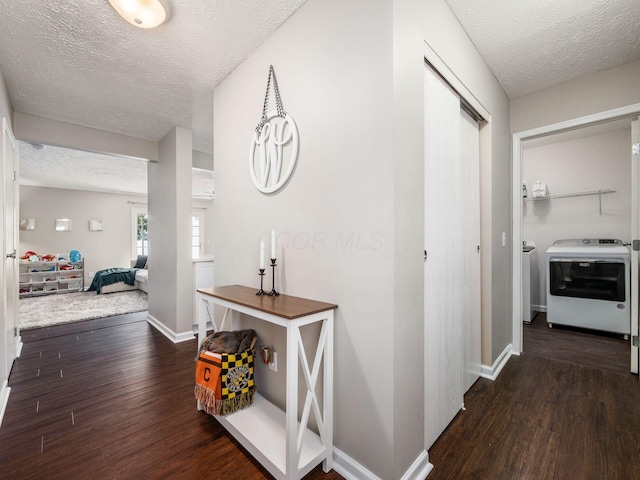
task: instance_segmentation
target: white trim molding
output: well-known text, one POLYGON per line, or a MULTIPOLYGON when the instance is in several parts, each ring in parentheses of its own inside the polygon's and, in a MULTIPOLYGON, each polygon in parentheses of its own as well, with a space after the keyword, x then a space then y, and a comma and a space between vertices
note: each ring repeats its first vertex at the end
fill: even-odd
POLYGON ((423 450, 414 462, 404 474, 401 478, 401 480, 424 480, 434 467, 429 461, 428 452, 425 450, 423 450))
POLYGON ((512 344, 509 344, 503 351, 499 356, 491 367, 483 365, 481 366, 481 370, 480 377, 495 381, 503 368, 513 354, 519 355, 519 353, 514 352, 512 348, 512 344))
POLYGON ((6 380, 2 383, 2 387, 0 389, 0 424, 1 426, 8 402, 11 389, 8 385, 8 381, 6 380))
MULTIPOLYGON (((347 480, 383 480, 365 467, 334 446, 333 453, 334 470, 347 480)), ((406 472, 402 475, 401 480, 424 480, 434 466, 428 461, 428 453, 423 450, 406 472)))
POLYGON ((21 335, 18 335, 15 340, 15 358, 20 358, 23 346, 23 341, 22 343, 21 335))
POLYGON ((431 47, 425 40, 423 47, 423 54, 426 61, 433 66, 436 70, 452 88, 470 104, 486 121, 490 121, 491 116, 488 110, 482 104, 464 84, 453 72, 449 67, 431 47))
POLYGON ((178 343, 191 340, 194 338, 194 332, 190 331, 179 333, 177 334, 170 329, 165 325, 157 319, 151 315, 147 315, 147 322, 150 324, 166 337, 174 343, 178 343))
POLYGON ((334 470, 347 480, 382 480, 362 465, 334 446, 333 453, 334 470))

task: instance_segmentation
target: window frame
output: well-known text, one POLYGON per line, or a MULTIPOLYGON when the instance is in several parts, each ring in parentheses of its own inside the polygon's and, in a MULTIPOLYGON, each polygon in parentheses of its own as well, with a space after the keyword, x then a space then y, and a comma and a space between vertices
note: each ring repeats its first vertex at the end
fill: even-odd
MULTIPOLYGON (((139 215, 148 215, 148 209, 145 207, 133 206, 131 209, 131 229, 130 233, 131 249, 131 260, 134 262, 139 254, 138 251, 137 239, 138 234, 137 221, 139 215)), ((141 254, 148 255, 149 247, 149 237, 148 224, 147 227, 147 251, 141 254)))
POLYGON ((191 240, 190 244, 191 252, 191 259, 198 259, 203 256, 204 246, 204 225, 205 221, 204 216, 204 210, 197 210, 193 209, 191 216, 191 235, 190 233, 191 240), (194 237, 193 232, 194 224, 193 220, 196 216, 199 220, 199 226, 198 224, 199 232, 198 239, 199 243, 197 256, 194 255, 193 247, 193 239, 194 237))

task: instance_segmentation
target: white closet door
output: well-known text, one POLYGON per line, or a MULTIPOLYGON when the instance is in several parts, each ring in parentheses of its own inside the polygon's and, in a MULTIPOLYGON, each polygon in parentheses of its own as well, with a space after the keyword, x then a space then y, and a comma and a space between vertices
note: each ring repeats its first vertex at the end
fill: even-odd
POLYGON ((427 446, 431 446, 461 408, 463 400, 462 367, 462 330, 460 306, 461 294, 461 259, 458 254, 460 239, 458 209, 460 195, 458 179, 458 163, 459 98, 442 80, 427 67, 425 79, 425 247, 428 256, 425 265, 425 377, 425 414, 427 446))
POLYGON ((481 368, 481 280, 480 250, 479 159, 479 130, 477 122, 460 109, 460 158, 461 202, 462 210, 461 214, 462 262, 462 297, 464 301, 461 303, 463 316, 462 325, 463 329, 464 375, 463 387, 464 393, 472 386, 479 377, 481 368))
POLYGON ((478 126, 461 111, 459 96, 429 67, 425 65, 425 247, 427 254, 425 265, 425 414, 426 448, 430 447, 463 406, 463 394, 478 376, 480 360, 480 293, 479 232, 478 159, 479 149, 478 126))

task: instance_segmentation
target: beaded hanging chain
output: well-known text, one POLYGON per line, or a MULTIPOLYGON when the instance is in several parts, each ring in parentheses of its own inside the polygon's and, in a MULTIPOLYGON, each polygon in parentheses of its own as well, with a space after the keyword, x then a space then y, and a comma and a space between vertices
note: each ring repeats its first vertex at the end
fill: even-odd
POLYGON ((270 65, 265 97, 263 107, 262 117, 255 130, 259 134, 267 121, 268 108, 270 88, 272 80, 273 78, 273 86, 276 103, 276 110, 279 117, 285 118, 287 115, 282 105, 278 86, 274 68, 270 65))

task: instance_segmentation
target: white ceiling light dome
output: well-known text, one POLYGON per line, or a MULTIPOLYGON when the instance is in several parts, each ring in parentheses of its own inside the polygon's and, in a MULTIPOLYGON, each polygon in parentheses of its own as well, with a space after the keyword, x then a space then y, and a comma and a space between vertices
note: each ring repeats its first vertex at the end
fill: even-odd
POLYGON ((128 22, 135 26, 142 28, 153 28, 158 26, 168 19, 168 9, 162 0, 108 0, 112 7, 128 22))

